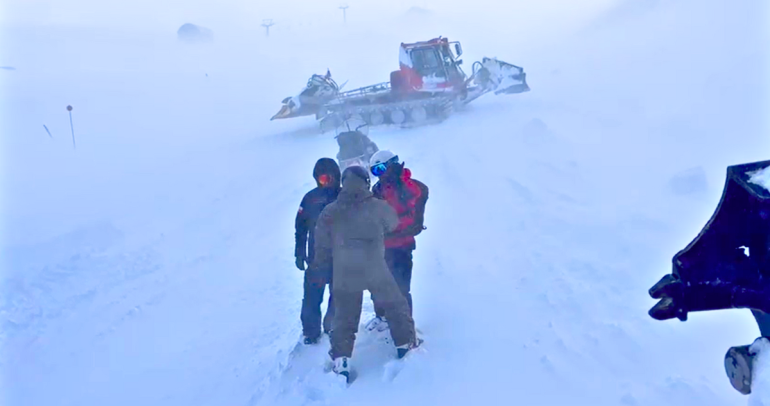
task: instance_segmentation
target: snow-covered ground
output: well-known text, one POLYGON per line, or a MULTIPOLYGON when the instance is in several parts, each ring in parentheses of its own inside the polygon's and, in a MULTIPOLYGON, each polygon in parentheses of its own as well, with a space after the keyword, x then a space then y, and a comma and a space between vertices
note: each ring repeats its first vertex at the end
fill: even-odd
POLYGON ((767 339, 761 339, 756 341, 749 347, 752 354, 757 354, 754 359, 755 364, 753 368, 752 385, 752 392, 749 404, 751 406, 765 406, 770 405, 770 345, 767 339))
MULTIPOLYGON (((717 206, 727 165, 769 159, 766 5, 762 1, 596 2, 588 15, 568 19, 574 9, 553 7, 505 15, 482 5, 442 11, 438 4, 420 4, 434 16, 424 26, 399 20, 398 13, 356 22, 351 5, 348 26, 305 20, 274 27, 269 39, 241 14, 228 26, 225 12, 192 21, 170 19, 167 26, 41 24, 3 21, 0 65, 16 69, 0 69, 0 127, 2 131, 2 294, 0 298, 0 398, 8 405, 274 405, 347 404, 698 405, 745 405, 748 399, 731 389, 723 369, 723 355, 730 346, 751 343, 759 333, 748 310, 693 314, 688 322, 657 322, 649 318, 647 289, 670 270, 670 258, 696 235, 717 206), (518 96, 486 96, 440 125, 414 129, 375 129, 369 134, 380 147, 394 150, 431 190, 424 233, 418 238, 413 285, 416 323, 426 338, 424 349, 402 363, 391 362, 392 351, 379 335, 361 333, 353 359, 359 379, 347 389, 323 372, 326 346, 298 347, 302 274, 293 265, 293 218, 302 195, 314 186, 311 174, 315 159, 337 153, 332 134, 319 134, 313 118, 269 122, 284 97, 295 94, 312 73, 330 72, 350 88, 386 79, 397 66, 398 44, 441 35, 463 41, 465 66, 487 55, 525 67, 532 92, 518 96), (214 42, 194 47, 176 42, 176 29, 184 22, 198 23, 214 31, 214 42), (671 179, 696 167, 706 177, 705 186, 671 189, 671 179), (66 106, 71 105, 77 149, 73 148, 66 106)), ((54 19, 65 8, 59 4, 45 18, 54 19)))

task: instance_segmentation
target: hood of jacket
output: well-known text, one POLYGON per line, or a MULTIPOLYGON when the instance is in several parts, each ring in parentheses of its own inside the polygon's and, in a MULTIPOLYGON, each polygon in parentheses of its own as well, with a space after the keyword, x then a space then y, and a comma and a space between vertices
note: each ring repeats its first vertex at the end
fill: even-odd
POLYGON ((354 166, 346 169, 343 175, 342 188, 338 196, 337 201, 341 204, 348 205, 353 203, 362 201, 367 198, 372 197, 372 193, 369 189, 370 185, 368 181, 368 177, 364 169, 360 167, 354 166))
POLYGON ((320 175, 325 174, 331 176, 333 179, 332 183, 339 184, 340 176, 340 169, 336 161, 330 158, 320 158, 316 163, 313 170, 313 177, 317 181, 320 175))

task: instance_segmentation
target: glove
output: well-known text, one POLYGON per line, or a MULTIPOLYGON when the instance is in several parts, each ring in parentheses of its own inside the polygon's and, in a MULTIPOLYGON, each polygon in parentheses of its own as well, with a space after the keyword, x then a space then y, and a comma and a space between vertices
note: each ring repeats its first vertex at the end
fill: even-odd
POLYGON ((304 271, 305 269, 305 258, 303 257, 297 256, 296 259, 296 266, 299 270, 304 271))

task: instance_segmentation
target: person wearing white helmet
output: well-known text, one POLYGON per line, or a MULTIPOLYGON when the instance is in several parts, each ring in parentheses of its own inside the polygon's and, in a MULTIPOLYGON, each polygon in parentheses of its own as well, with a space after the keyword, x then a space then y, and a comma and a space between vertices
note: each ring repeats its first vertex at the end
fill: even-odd
MULTIPOLYGON (((429 192, 428 188, 424 183, 412 178, 410 170, 404 167, 404 163, 400 161, 398 156, 389 150, 380 150, 371 157, 370 164, 370 173, 379 179, 372 189, 374 196, 384 200, 395 210, 399 218, 399 223, 396 229, 385 236, 385 258, 389 268, 399 286, 400 290, 407 300, 411 313, 413 309, 411 290, 411 283, 413 264, 413 252, 416 248, 416 242, 415 237, 424 230, 424 214, 429 192)), ((375 305, 376 317, 366 324, 366 329, 370 331, 375 329, 382 331, 388 328, 382 309, 375 305)))

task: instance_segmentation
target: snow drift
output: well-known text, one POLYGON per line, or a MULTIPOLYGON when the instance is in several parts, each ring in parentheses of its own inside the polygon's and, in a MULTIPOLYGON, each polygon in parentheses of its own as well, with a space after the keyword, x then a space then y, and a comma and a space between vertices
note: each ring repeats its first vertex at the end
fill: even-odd
POLYGON ((765 406, 770 405, 770 341, 766 340, 756 340, 749 348, 751 353, 757 354, 754 363, 752 374, 752 391, 749 403, 750 406, 765 406))
POLYGON ((211 30, 207 28, 188 23, 186 23, 180 27, 177 31, 177 35, 179 39, 183 41, 192 43, 201 42, 207 42, 213 40, 213 34, 211 30))

